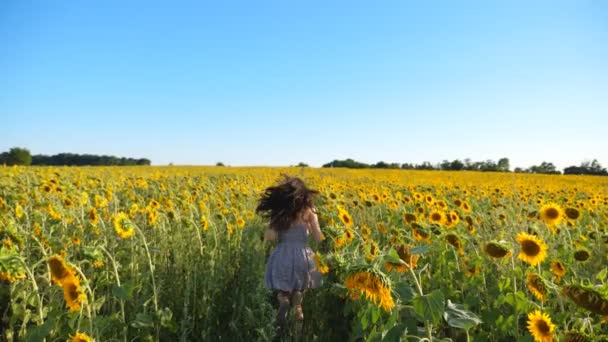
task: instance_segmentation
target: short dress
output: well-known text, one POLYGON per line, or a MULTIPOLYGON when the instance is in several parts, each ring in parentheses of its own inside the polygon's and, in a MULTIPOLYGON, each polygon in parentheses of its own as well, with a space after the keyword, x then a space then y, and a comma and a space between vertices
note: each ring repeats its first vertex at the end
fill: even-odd
POLYGON ((318 288, 321 284, 321 275, 316 269, 314 258, 314 254, 307 243, 308 231, 305 224, 301 223, 296 223, 286 230, 278 231, 278 238, 279 242, 267 261, 265 272, 265 286, 270 289, 286 291, 300 290, 301 291, 310 288, 318 288))

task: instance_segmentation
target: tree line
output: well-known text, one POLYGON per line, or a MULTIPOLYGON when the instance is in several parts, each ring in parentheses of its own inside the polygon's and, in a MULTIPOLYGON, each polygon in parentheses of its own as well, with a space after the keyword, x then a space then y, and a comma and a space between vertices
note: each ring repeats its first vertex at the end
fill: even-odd
POLYGON ((145 165, 151 165, 151 160, 144 158, 130 158, 105 155, 80 154, 68 153, 61 153, 53 155, 31 155, 30 150, 23 148, 15 147, 6 152, 0 153, 0 165, 19 165, 74 166, 106 166, 111 165, 122 166, 145 165))
MULTIPOLYGON (((497 161, 490 160, 482 161, 472 161, 467 158, 462 161, 457 159, 452 161, 445 160, 440 163, 434 164, 427 161, 420 164, 406 163, 388 163, 381 161, 374 164, 369 164, 356 161, 350 158, 342 160, 334 160, 321 166, 327 168, 335 167, 359 169, 369 168, 378 169, 395 169, 418 170, 437 170, 460 171, 508 172, 510 172, 510 162, 508 158, 501 158, 497 161)), ((586 161, 577 166, 571 166, 564 168, 563 174, 594 175, 608 175, 608 171, 600 165, 600 164, 595 158, 592 162, 586 161)), ((512 172, 519 173, 556 174, 562 174, 553 163, 544 161, 539 165, 534 165, 527 168, 516 167, 512 172)))

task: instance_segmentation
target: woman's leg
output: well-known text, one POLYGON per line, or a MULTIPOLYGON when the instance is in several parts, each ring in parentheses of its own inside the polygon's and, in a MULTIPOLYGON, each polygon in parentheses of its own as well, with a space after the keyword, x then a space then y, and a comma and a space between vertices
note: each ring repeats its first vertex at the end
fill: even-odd
POLYGON ((291 303, 293 304, 295 312, 295 318, 298 320, 303 320, 304 318, 302 305, 304 293, 303 291, 297 291, 297 290, 293 292, 291 299, 291 303))
POLYGON ((290 307, 290 293, 285 291, 280 291, 277 293, 277 297, 279 304, 279 308, 277 316, 277 321, 280 325, 284 325, 287 321, 287 317, 290 307))

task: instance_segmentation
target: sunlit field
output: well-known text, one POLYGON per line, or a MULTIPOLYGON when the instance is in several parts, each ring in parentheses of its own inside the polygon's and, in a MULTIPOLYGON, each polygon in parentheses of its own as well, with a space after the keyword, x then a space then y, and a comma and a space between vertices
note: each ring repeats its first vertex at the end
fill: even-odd
POLYGON ((8 341, 34 340, 61 341, 193 341, 265 341, 274 340, 276 305, 273 294, 263 286, 264 265, 273 246, 261 240, 267 224, 254 213, 258 195, 284 172, 303 178, 311 187, 320 190, 317 205, 324 241, 313 245, 318 269, 324 273, 324 286, 305 294, 303 340, 308 341, 428 341, 559 341, 597 341, 608 332, 608 182, 606 177, 464 172, 290 168, 172 167, 39 167, 0 167, 0 339, 8 341))

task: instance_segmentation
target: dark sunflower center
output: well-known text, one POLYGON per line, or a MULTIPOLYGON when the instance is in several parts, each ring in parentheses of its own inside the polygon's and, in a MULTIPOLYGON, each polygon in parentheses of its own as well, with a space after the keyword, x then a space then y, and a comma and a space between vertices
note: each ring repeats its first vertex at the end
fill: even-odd
POLYGON ((441 219, 441 215, 439 213, 436 213, 432 214, 432 220, 435 221, 440 221, 441 219))
POLYGON ((538 331, 542 333, 544 335, 548 335, 550 332, 550 328, 546 321, 542 320, 538 320, 536 323, 536 327, 538 331))
POLYGON ((350 221, 349 217, 347 215, 343 215, 343 217, 342 217, 344 222, 348 224, 350 221))
POLYGON ((526 255, 531 256, 535 256, 539 254, 540 252, 540 246, 535 242, 530 240, 526 240, 522 242, 522 249, 526 255))
POLYGON ((559 216, 559 211, 555 208, 548 208, 545 213, 547 218, 554 220, 558 218, 559 216))

